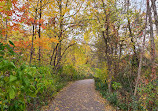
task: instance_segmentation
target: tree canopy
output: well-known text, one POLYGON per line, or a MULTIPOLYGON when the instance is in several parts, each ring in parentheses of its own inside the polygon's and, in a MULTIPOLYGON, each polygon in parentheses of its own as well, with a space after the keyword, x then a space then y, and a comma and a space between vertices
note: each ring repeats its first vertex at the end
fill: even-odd
POLYGON ((156 95, 158 91, 157 85, 158 65, 158 20, 157 9, 158 5, 156 0, 141 0, 137 1, 133 0, 0 0, 0 79, 0 83, 2 83, 0 91, 0 106, 2 110, 13 110, 16 106, 16 101, 18 101, 22 110, 26 109, 28 101, 33 101, 33 99, 26 100, 27 98, 42 94, 42 91, 46 90, 50 87, 54 90, 53 82, 46 82, 43 78, 50 79, 59 78, 63 78, 66 76, 71 79, 80 77, 84 72, 84 77, 91 74, 96 80, 101 81, 97 85, 98 88, 103 88, 102 85, 106 87, 107 91, 103 90, 109 94, 117 93, 117 99, 121 102, 115 104, 122 110, 157 110, 158 103, 158 99, 156 95), (46 69, 48 69, 50 74, 44 74, 46 69), (27 90, 27 94, 23 96, 25 90, 27 90), (15 101, 14 102, 12 106, 11 101, 15 101), (120 106, 124 103, 124 107, 120 106), (47 83, 49 87, 46 88, 47 83), (40 89, 41 86, 44 89, 40 89), (122 97, 125 99, 120 99, 122 97))

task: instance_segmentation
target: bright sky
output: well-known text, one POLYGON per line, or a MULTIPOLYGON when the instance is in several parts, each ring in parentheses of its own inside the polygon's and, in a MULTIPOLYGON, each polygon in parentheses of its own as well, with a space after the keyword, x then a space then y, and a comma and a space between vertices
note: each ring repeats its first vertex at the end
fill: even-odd
MULTIPOLYGON (((130 6, 139 10, 139 9, 144 10, 145 10, 145 8, 146 0, 130 0, 130 6)), ((125 0, 120 0, 121 3, 124 3, 125 0)), ((126 0, 126 1, 127 1, 128 0, 126 0)))

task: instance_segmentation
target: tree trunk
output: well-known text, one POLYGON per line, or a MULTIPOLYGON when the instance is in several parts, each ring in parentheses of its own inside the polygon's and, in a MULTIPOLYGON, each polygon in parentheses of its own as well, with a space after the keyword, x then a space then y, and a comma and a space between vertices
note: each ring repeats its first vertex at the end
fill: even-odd
MULTIPOLYGON (((135 89, 134 89, 134 96, 136 96, 137 93, 137 87, 138 87, 139 81, 141 76, 142 61, 143 62, 144 46, 145 46, 145 39, 146 39, 147 13, 146 14, 145 32, 144 32, 144 38, 143 38, 142 48, 140 49, 140 60, 139 60, 139 67, 138 67, 137 80, 136 81, 135 89)), ((148 11, 147 11, 148 12, 148 11)))
MULTIPOLYGON (((30 59, 29 63, 31 66, 33 52, 34 44, 33 45, 34 37, 35 34, 34 33, 35 28, 35 24, 33 24, 33 30, 32 39, 32 43, 30 55, 30 59)), ((35 22, 34 21, 34 23, 35 23, 35 22)))
POLYGON ((52 54, 50 58, 50 65, 52 65, 52 62, 55 51, 57 51, 58 43, 55 48, 53 50, 52 54))
POLYGON ((31 65, 32 60, 32 56, 34 52, 34 42, 33 44, 35 35, 36 26, 35 22, 37 18, 37 12, 38 4, 37 2, 37 7, 36 8, 34 21, 33 26, 32 39, 31 43, 32 42, 31 46, 30 57, 29 65, 30 64, 31 65))
MULTIPOLYGON (((38 31, 39 35, 39 41, 41 37, 41 24, 42 12, 42 0, 40 0, 40 6, 39 19, 39 33, 38 31)), ((41 48, 39 43, 39 59, 38 57, 39 63, 39 67, 41 63, 41 48)))
POLYGON ((151 53, 150 51, 151 55, 152 69, 152 76, 155 75, 156 71, 155 73, 155 65, 154 67, 155 61, 155 45, 154 40, 153 27, 152 16, 151 7, 149 5, 149 0, 147 0, 147 7, 149 19, 150 29, 150 41, 151 53))
POLYGON ((102 34, 106 47, 106 52, 105 50, 106 56, 106 58, 108 69, 109 78, 108 83, 108 88, 110 94, 111 92, 111 88, 112 90, 111 85, 112 76, 111 73, 112 75, 111 71, 111 67, 112 63, 111 65, 110 52, 110 46, 108 44, 109 40, 108 42, 109 38, 109 24, 108 15, 106 13, 104 0, 102 0, 103 7, 104 9, 104 13, 106 17, 105 22, 106 31, 107 32, 103 31, 102 30, 102 34), (105 33, 106 33, 106 37, 105 36, 104 32, 105 33))
POLYGON ((34 22, 32 28, 32 39, 31 44, 32 42, 31 46, 30 59, 29 65, 30 64, 31 65, 32 60, 32 56, 34 52, 34 46, 33 41, 34 43, 34 37, 36 40, 35 36, 36 24, 35 23, 37 19, 37 14, 38 2, 37 4, 35 14, 34 22))
POLYGON ((157 12, 156 3, 155 5, 156 0, 151 0, 152 4, 152 6, 151 4, 154 14, 154 16, 156 28, 157 37, 158 35, 158 17, 157 12))
POLYGON ((8 33, 7 29, 8 31, 8 27, 7 24, 8 26, 8 21, 6 17, 6 34, 5 41, 7 42, 8 35, 7 31, 8 33))
POLYGON ((60 14, 60 21, 59 19, 60 23, 60 29, 59 40, 59 44, 57 50, 57 63, 56 68, 59 69, 61 68, 61 42, 63 30, 63 21, 62 8, 62 0, 60 0, 59 6, 60 14))

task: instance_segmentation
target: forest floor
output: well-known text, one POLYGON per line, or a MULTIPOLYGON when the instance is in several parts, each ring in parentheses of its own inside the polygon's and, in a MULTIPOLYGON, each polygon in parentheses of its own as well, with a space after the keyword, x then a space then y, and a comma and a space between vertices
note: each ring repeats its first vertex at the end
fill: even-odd
POLYGON ((55 98, 49 105, 42 108, 43 111, 115 111, 113 107, 111 107, 107 101, 100 96, 99 92, 98 92, 95 90, 94 81, 93 79, 84 79, 86 80, 81 80, 74 82, 70 84, 61 91, 59 92, 55 98))

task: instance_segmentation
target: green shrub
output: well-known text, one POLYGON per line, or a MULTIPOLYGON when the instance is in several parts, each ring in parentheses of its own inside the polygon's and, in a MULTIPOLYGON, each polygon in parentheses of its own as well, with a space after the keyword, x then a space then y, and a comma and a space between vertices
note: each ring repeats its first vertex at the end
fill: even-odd
MULTIPOLYGON (((0 103, 1 110, 7 110, 14 111, 12 110, 20 111, 25 109, 26 107, 27 100, 25 99, 28 97, 36 97, 36 95, 41 89, 41 87, 35 87, 37 86, 35 82, 34 82, 36 70, 36 68, 30 67, 26 65, 16 66, 13 61, 14 60, 10 60, 11 57, 14 57, 15 52, 14 54, 13 48, 9 45, 5 45, 1 43, 0 44, 0 50, 1 54, 0 63, 0 85, 0 103)), ((10 40, 10 44, 14 46, 14 45, 10 40)))
POLYGON ((10 45, 0 43, 0 109, 3 111, 3 110, 14 111, 22 111, 26 109, 30 110, 34 110, 37 106, 46 104, 47 103, 47 99, 51 97, 64 86, 65 86, 66 82, 63 79, 60 75, 53 75, 51 74, 52 70, 52 68, 47 66, 43 67, 31 67, 25 63, 21 64, 16 64, 14 63, 15 59, 11 59, 16 55, 13 50, 14 46, 14 45, 10 40, 10 45))
POLYGON ((65 65, 64 67, 63 65, 62 74, 65 74, 63 75, 69 79, 67 80, 73 80, 73 78, 76 74, 77 76, 77 71, 75 69, 72 65, 65 65))
MULTIPOLYGON (((117 92, 115 92, 109 93, 108 90, 108 83, 107 85, 106 80, 103 84, 102 80, 101 80, 98 78, 94 77, 95 81, 96 90, 99 90, 102 96, 103 97, 109 101, 110 103, 111 104, 117 107, 122 110, 128 110, 128 105, 120 100, 119 100, 117 92)), ((113 88, 116 89, 120 88, 121 85, 119 83, 113 82, 112 83, 113 85, 114 83, 113 88)))
POLYGON ((83 79, 87 77, 83 74, 83 69, 82 71, 76 70, 74 66, 68 65, 62 66, 64 67, 60 70, 59 70, 57 74, 52 74, 53 70, 52 71, 53 68, 48 66, 44 66, 38 67, 34 66, 30 66, 25 63, 20 62, 15 64, 15 61, 17 61, 15 56, 17 56, 15 52, 14 54, 13 48, 14 50, 14 45, 10 40, 10 44, 11 45, 7 44, 0 43, 0 108, 1 110, 16 111, 30 110, 34 110, 38 108, 42 105, 48 104, 48 99, 49 99, 55 95, 59 90, 65 86, 68 81, 73 80, 83 79))
POLYGON ((156 79, 152 81, 147 84, 143 84, 143 82, 138 90, 139 91, 138 93, 140 97, 139 100, 140 106, 144 106, 144 110, 150 110, 154 111, 154 110, 156 111, 157 110, 158 102, 157 94, 158 90, 158 80, 156 79))
POLYGON ((122 88, 121 84, 117 82, 113 82, 112 84, 112 88, 115 90, 121 89, 122 88))
POLYGON ((107 93, 107 100, 112 104, 116 106, 117 106, 118 99, 117 98, 117 93, 115 92, 113 93, 107 93))
POLYGON ((65 65, 65 67, 64 65, 60 73, 58 74, 70 81, 71 80, 78 80, 92 77, 93 76, 89 73, 88 75, 88 72, 85 70, 89 67, 85 66, 78 66, 78 68, 74 67, 76 66, 69 65, 65 65))
POLYGON ((105 67, 101 69, 97 68, 95 69, 95 73, 94 77, 99 78, 104 84, 106 79, 107 81, 107 75, 108 71, 107 70, 107 66, 105 64, 105 67))

